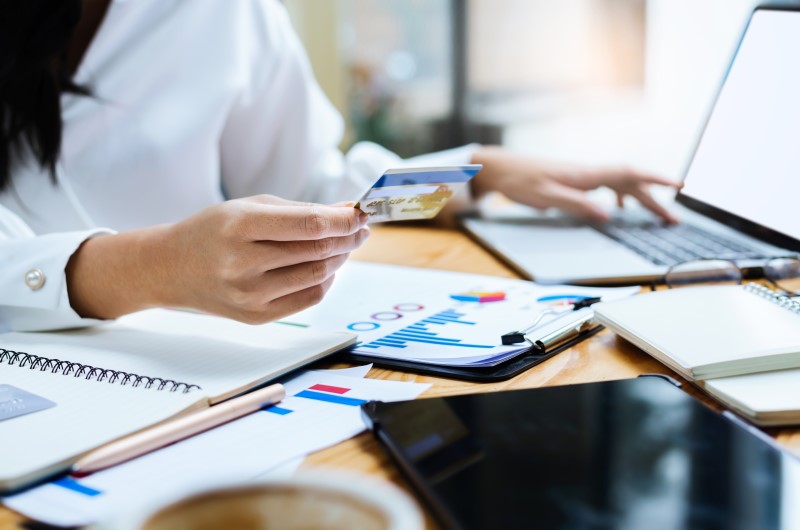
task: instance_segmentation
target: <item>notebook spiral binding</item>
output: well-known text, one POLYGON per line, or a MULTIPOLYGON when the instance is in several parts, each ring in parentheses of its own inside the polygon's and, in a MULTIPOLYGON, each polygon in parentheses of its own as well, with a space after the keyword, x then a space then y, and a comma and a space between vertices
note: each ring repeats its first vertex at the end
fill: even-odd
POLYGON ((747 291, 770 301, 790 311, 800 314, 800 301, 795 300, 787 296, 782 295, 760 284, 750 283, 744 287, 747 291))
POLYGON ((200 386, 163 378, 146 376, 115 370, 99 368, 79 363, 44 357, 0 348, 0 364, 6 364, 32 370, 48 371, 65 375, 70 375, 100 382, 115 383, 125 386, 129 384, 133 387, 143 386, 147 389, 152 388, 176 392, 180 390, 184 393, 199 389, 200 386))

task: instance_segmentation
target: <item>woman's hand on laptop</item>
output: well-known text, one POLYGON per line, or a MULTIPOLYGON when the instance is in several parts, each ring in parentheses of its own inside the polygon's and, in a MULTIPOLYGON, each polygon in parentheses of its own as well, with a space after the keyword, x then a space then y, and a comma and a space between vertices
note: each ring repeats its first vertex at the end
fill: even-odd
POLYGON ((595 221, 606 221, 610 213, 589 199, 585 192, 602 187, 610 188, 616 193, 618 206, 622 207, 625 197, 629 195, 635 198, 645 207, 669 223, 678 223, 677 218, 655 200, 648 190, 652 184, 677 188, 682 187, 681 183, 627 168, 591 168, 540 161, 532 158, 512 153, 500 147, 480 147, 473 156, 472 162, 483 164, 484 168, 472 181, 473 192, 478 196, 491 191, 501 192, 511 200, 538 208, 558 208, 568 213, 595 221))

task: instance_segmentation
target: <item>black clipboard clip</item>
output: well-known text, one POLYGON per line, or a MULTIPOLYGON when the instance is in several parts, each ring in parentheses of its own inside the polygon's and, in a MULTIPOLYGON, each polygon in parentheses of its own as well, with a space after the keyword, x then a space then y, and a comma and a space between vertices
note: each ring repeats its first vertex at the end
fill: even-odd
MULTIPOLYGON (((572 339, 584 332, 588 331, 593 325, 593 313, 589 312, 582 318, 576 321, 573 321, 566 325, 535 341, 528 340, 527 335, 536 328, 543 317, 551 313, 546 312, 542 312, 534 323, 520 331, 515 331, 507 333, 501 336, 502 345, 512 345, 527 342, 542 352, 545 352, 552 348, 572 339)), ((592 306, 592 305, 601 301, 601 297, 584 298, 572 305, 572 311, 578 311, 592 306)))

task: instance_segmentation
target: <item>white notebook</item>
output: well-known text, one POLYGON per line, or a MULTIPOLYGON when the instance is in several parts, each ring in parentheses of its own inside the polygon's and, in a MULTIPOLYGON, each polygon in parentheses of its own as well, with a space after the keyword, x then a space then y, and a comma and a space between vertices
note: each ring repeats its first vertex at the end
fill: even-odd
POLYGON ((754 423, 764 426, 800 424, 800 337, 800 303, 761 286, 752 284, 745 286, 694 287, 654 292, 595 306, 596 319, 687 378, 696 382, 711 395, 754 423))
POLYGON ((711 395, 754 423, 765 426, 800 424, 800 368, 708 380, 700 385, 711 395))
POLYGON ((0 459, 0 490, 15 489, 65 469, 81 455, 98 446, 193 408, 208 406, 238 394, 354 343, 355 334, 316 331, 279 324, 252 326, 212 316, 165 310, 149 310, 122 318, 113 324, 63 332, 0 334, 0 385, 14 386, 5 396, 18 395, 22 398, 5 399, 0 392, 0 443, 4 454, 15 457, 0 459), (38 403, 42 399, 55 405, 16 416, 27 402, 38 403))
POLYGON ((596 320, 612 329, 688 379, 701 380, 800 367, 800 303, 779 295, 762 286, 751 284, 744 286, 704 286, 658 291, 610 302, 594 305, 596 320))

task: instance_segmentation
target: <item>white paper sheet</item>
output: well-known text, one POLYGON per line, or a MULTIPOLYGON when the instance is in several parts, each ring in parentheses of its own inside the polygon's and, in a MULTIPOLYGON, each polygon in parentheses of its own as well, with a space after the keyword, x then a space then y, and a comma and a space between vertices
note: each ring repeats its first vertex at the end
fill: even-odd
POLYGON ((395 401, 415 398, 431 385, 351 377, 325 371, 308 371, 284 383, 288 397, 275 407, 249 415, 238 420, 116 467, 79 479, 69 477, 2 500, 5 505, 33 518, 53 525, 74 526, 90 524, 116 513, 134 498, 137 502, 176 491, 181 491, 196 483, 210 483, 214 481, 251 480, 281 464, 343 441, 365 430, 358 405, 367 400, 395 401))

